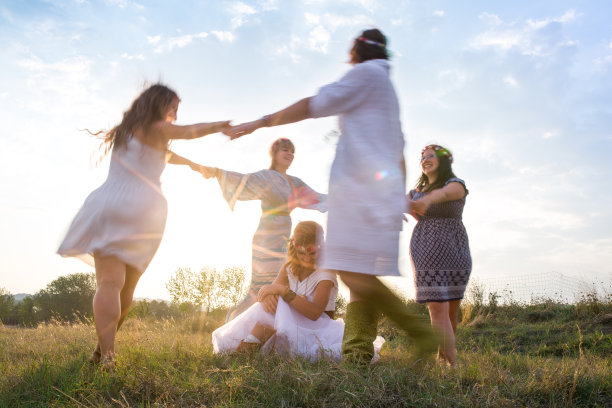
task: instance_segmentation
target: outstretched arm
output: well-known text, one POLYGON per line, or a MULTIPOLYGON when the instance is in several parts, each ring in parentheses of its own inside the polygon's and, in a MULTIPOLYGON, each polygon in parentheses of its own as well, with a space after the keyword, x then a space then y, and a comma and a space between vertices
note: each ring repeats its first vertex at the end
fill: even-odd
POLYGON ((230 121, 224 121, 205 123, 201 123, 189 125, 177 125, 164 121, 159 121, 152 124, 149 131, 157 138, 168 140, 177 139, 195 139, 210 134, 225 131, 230 128, 230 121))
POLYGON ((230 127, 222 132, 229 136, 232 140, 251 133, 260 128, 276 126, 298 122, 310 118, 309 107, 310 97, 301 100, 275 113, 263 117, 259 119, 230 127))

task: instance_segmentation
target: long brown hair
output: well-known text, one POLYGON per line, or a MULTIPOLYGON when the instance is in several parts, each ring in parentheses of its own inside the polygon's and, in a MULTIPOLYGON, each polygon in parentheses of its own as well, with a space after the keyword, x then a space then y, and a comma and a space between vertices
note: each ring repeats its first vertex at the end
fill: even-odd
POLYGON ((303 246, 318 245, 322 245, 323 235, 323 229, 319 224, 313 221, 302 221, 296 225, 293 235, 292 240, 289 241, 287 256, 288 260, 283 268, 291 267, 291 273, 295 276, 299 276, 302 271, 312 271, 313 268, 304 267, 299 260, 295 247, 295 245, 303 246))
POLYGON ((415 186, 416 190, 420 192, 430 192, 436 189, 444 187, 445 183, 450 179, 456 177, 456 176, 452 170, 452 160, 448 157, 453 157, 449 150, 439 145, 428 145, 423 151, 430 149, 434 150, 438 159, 438 167, 436 180, 430 184, 428 176, 422 172, 415 186), (440 154, 438 153, 443 151, 448 152, 448 155, 440 154))
POLYGON ((156 121, 165 120, 170 105, 175 98, 178 99, 178 95, 175 91, 160 83, 155 83, 141 93, 132 103, 129 109, 123 113, 122 121, 108 132, 100 131, 94 135, 102 134, 103 142, 104 155, 116 148, 124 148, 135 130, 142 127, 145 138, 149 126, 156 121))

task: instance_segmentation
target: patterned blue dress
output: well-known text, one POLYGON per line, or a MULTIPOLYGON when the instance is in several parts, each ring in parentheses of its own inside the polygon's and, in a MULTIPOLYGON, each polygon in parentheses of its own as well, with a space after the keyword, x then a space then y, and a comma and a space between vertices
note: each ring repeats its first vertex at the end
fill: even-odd
MULTIPOLYGON (((462 220, 462 214, 466 199, 464 195, 463 199, 430 205, 424 217, 420 217, 413 231, 410 246, 410 254, 414 272, 415 290, 415 299, 417 303, 434 302, 441 302, 462 299, 468 282, 472 267, 472 262, 467 233, 462 220)), ((409 192, 408 199, 417 200, 429 193, 419 192, 413 189, 409 192)), ((458 178, 451 178, 445 184, 452 182, 459 182, 465 187, 465 182, 458 178)), ((466 196, 468 191, 466 187, 466 196)))

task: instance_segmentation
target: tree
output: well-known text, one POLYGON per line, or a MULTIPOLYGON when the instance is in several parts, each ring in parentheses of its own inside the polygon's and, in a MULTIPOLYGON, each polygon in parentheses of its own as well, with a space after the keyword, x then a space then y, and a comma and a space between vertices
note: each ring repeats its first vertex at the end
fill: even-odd
POLYGON ((33 301, 34 305, 39 309, 36 313, 39 321, 46 321, 53 317, 63 321, 72 321, 85 318, 92 315, 92 303, 96 290, 96 282, 94 273, 76 273, 57 278, 48 284, 46 288, 40 291, 34 296, 33 301))
POLYGON ((184 309, 189 305, 193 305, 196 309, 200 309, 205 304, 207 313, 211 310, 236 304, 244 296, 246 289, 245 280, 246 274, 246 270, 244 266, 237 267, 236 266, 226 268, 222 271, 212 267, 204 267, 197 273, 188 268, 181 268, 177 269, 166 285, 171 297, 173 303, 181 305, 184 309))
POLYGON ((198 294, 197 286, 198 284, 197 280, 198 280, 197 274, 189 268, 179 268, 174 273, 174 274, 166 284, 166 287, 171 297, 172 302, 179 305, 192 305, 198 308, 202 305, 202 301, 198 294))
POLYGON ((227 307, 231 306, 235 306, 243 299, 246 294, 247 289, 246 282, 246 268, 243 266, 233 266, 224 268, 221 281, 219 282, 221 291, 223 293, 223 297, 226 302, 222 305, 227 307))
POLYGON ((0 323, 7 323, 13 313, 15 306, 14 296, 10 292, 4 288, 0 288, 0 323))

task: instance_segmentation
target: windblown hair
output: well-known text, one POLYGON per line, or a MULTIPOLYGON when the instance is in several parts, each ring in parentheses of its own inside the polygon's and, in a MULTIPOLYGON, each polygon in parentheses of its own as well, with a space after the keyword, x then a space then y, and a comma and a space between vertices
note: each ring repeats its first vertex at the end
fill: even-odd
POLYGON ((270 169, 274 169, 275 164, 275 155, 280 149, 284 148, 288 148, 295 154, 295 147, 291 140, 287 138, 280 138, 274 141, 270 147, 269 152, 272 160, 270 165, 270 169))
POLYGON ((152 123, 165 119, 170 105, 175 98, 178 99, 177 93, 163 84, 158 83, 151 86, 141 93, 132 103, 129 109, 123 113, 123 117, 122 121, 108 132, 101 131, 93 135, 98 135, 102 134, 104 150, 104 155, 116 148, 125 148, 134 131, 139 128, 143 129, 145 138, 149 127, 152 123))
POLYGON ((323 245, 323 229, 319 224, 313 221, 302 221, 296 225, 292 239, 294 240, 289 242, 287 256, 288 260, 283 267, 285 269, 290 266, 291 273, 295 276, 299 276, 300 272, 307 270, 312 272, 313 268, 304 267, 300 262, 295 248, 292 242, 295 242, 296 245, 308 247, 314 245, 323 245))
POLYGON ((381 31, 377 29, 370 29, 362 32, 360 36, 355 41, 352 49, 353 55, 351 62, 359 63, 374 59, 389 59, 389 54, 387 50, 387 39, 381 31), (359 38, 373 41, 382 45, 371 44, 359 40, 359 38))
MULTIPOLYGON (((456 177, 452 170, 451 162, 448 156, 442 155, 443 156, 436 155, 438 159, 438 164, 437 175, 436 179, 434 183, 430 184, 427 175, 424 173, 422 173, 415 187, 417 191, 422 192, 430 192, 438 188, 442 188, 447 181, 451 178, 456 177)), ((436 144, 431 146, 437 146, 436 144)))

